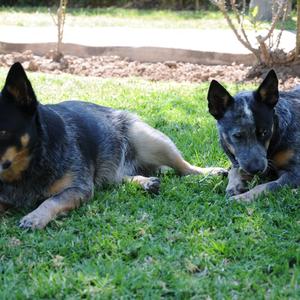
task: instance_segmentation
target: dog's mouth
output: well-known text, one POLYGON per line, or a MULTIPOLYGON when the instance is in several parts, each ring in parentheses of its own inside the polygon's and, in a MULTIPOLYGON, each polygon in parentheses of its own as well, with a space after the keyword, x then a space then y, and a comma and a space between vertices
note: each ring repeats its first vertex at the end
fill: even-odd
POLYGON ((247 180, 247 181, 252 179, 255 174, 250 173, 246 170, 240 167, 239 168, 239 172, 243 179, 243 180, 247 180))

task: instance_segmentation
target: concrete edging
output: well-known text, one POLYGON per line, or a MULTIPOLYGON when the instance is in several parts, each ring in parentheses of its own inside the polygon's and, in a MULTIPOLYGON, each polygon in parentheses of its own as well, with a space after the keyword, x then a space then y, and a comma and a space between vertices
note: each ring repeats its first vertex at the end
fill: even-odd
MULTIPOLYGON (((70 43, 64 43, 62 46, 62 50, 64 54, 85 57, 89 56, 114 55, 142 62, 152 62, 175 61, 189 63, 212 65, 224 64, 225 65, 230 65, 234 63, 241 64, 252 65, 256 62, 255 57, 252 53, 246 54, 237 54, 213 52, 189 50, 187 49, 181 49, 157 47, 138 47, 116 46, 88 46, 70 43)), ((56 43, 52 42, 48 43, 14 43, 0 42, 0 53, 23 52, 30 49, 35 55, 44 55, 52 49, 56 49, 56 43)))

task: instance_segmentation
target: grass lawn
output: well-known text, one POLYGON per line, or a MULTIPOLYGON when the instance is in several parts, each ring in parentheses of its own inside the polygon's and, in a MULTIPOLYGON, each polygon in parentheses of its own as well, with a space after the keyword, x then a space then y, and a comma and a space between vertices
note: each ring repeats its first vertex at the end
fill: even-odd
MULTIPOLYGON (((227 179, 196 176, 180 178, 170 172, 161 176, 162 186, 160 196, 150 196, 132 184, 112 187, 99 191, 89 203, 70 213, 68 217, 55 220, 43 231, 27 232, 17 228, 18 221, 26 212, 2 216, 0 224, 0 299, 77 299, 81 298, 104 299, 162 299, 300 299, 300 213, 299 196, 288 189, 261 198, 249 205, 233 203, 225 199, 224 194, 227 179)), ((171 83, 154 83, 138 79, 114 79, 84 78, 67 75, 54 76, 42 74, 29 74, 41 103, 51 103, 64 99, 77 98, 136 112, 145 120, 170 136, 176 143, 188 160, 199 165, 215 165, 228 167, 229 163, 218 145, 214 119, 207 114, 206 101, 207 84, 200 85, 171 83)), ((7 71, 0 68, 0 81, 2 85, 7 71)), ((242 87, 227 85, 232 92, 242 87)))
MULTIPOLYGON (((183 11, 157 10, 148 10, 126 9, 112 7, 110 8, 102 8, 92 9, 88 8, 76 9, 67 9, 66 26, 91 27, 123 26, 137 28, 177 28, 218 29, 230 29, 226 21, 221 13, 217 10, 183 11)), ((48 11, 48 8, 43 7, 37 8, 25 7, 27 8, 19 8, 13 7, 9 8, 0 6, 0 26, 54 26, 53 21, 48 11)), ((291 30, 296 30, 296 12, 293 11, 291 19, 286 24, 286 29, 291 30)), ((260 23, 257 23, 257 29, 262 29, 269 28, 269 23, 260 23)), ((252 25, 248 24, 245 28, 253 29, 252 25)))

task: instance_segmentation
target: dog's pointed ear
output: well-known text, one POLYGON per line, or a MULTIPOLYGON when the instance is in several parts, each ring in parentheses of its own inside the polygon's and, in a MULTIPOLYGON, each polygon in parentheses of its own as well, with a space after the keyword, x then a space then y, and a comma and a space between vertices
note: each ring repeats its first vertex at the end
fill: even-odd
POLYGON ((216 119, 218 120, 222 118, 228 107, 233 104, 234 100, 232 96, 229 93, 220 83, 215 80, 212 80, 209 87, 207 99, 208 101, 208 106, 210 114, 216 119))
POLYGON ((34 92, 30 82, 28 79, 26 74, 21 64, 18 62, 13 64, 10 69, 7 76, 5 84, 3 88, 2 93, 9 101, 13 101, 17 106, 21 108, 25 111, 30 113, 34 113, 36 109, 38 103, 34 92))
POLYGON ((279 98, 278 83, 278 79, 276 74, 274 70, 270 70, 265 78, 257 90, 257 100, 264 103, 270 107, 273 108, 277 103, 279 98))

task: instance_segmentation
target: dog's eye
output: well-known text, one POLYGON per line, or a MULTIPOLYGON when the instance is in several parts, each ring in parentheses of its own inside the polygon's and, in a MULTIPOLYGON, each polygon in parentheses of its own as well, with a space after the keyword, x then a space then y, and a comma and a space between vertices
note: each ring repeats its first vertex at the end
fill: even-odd
POLYGON ((241 139, 243 135, 242 134, 241 132, 236 132, 232 134, 232 137, 235 139, 241 139))
POLYGON ((5 130, 0 130, 0 138, 4 138, 9 136, 9 132, 5 130))
POLYGON ((265 129, 259 129, 258 131, 258 135, 261 137, 263 137, 267 135, 267 130, 265 129))

